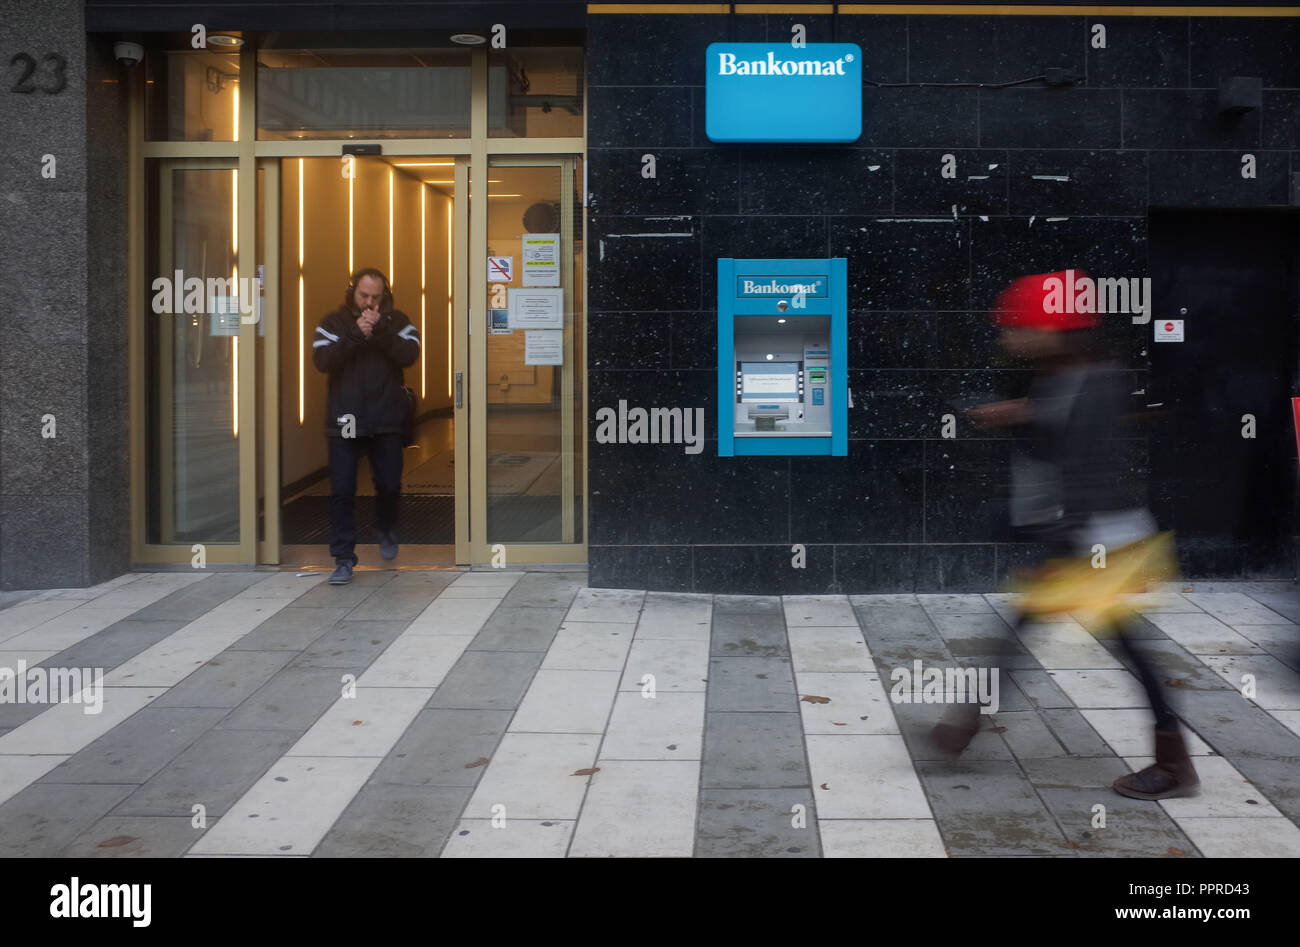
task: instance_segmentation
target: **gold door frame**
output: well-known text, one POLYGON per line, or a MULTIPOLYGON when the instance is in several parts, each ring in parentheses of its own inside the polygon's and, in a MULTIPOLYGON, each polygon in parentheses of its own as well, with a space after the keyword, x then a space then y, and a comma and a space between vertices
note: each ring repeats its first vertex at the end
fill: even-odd
MULTIPOLYGON (((491 138, 488 132, 488 50, 471 49, 471 126, 469 139, 317 139, 309 141, 261 141, 256 139, 257 49, 250 43, 240 48, 240 75, 253 80, 241 83, 237 141, 145 141, 144 69, 129 73, 128 267, 130 375, 129 386, 130 433, 131 563, 184 563, 192 558, 191 546, 146 543, 147 458, 145 451, 146 360, 144 328, 140 315, 149 309, 145 229, 160 223, 146 206, 145 163, 151 159, 215 160, 238 171, 239 274, 255 275, 259 251, 266 264, 262 311, 265 353, 279 353, 279 160, 283 158, 340 156, 344 145, 378 144, 384 155, 448 155, 456 161, 455 246, 466 250, 456 256, 453 277, 453 372, 460 382, 462 399, 453 405, 457 456, 471 459, 456 466, 456 563, 464 565, 490 563, 492 554, 484 533, 486 522, 486 348, 484 331, 472 332, 471 313, 486 314, 486 191, 479 202, 472 188, 486 184, 490 160, 519 155, 526 163, 551 164, 586 156, 585 136, 568 138, 491 138), (264 227, 257 233, 258 169, 263 170, 264 227)), ((257 371, 257 325, 240 322, 239 348, 248 355, 240 361, 239 543, 206 545, 208 562, 255 564, 280 561, 279 485, 279 367, 277 357, 266 357, 260 377, 257 371), (259 485, 264 496, 264 535, 257 539, 259 485), (256 411, 259 386, 263 386, 263 412, 256 411), (257 474, 259 451, 263 462, 260 485, 257 474)), ((586 543, 505 544, 508 563, 586 562, 586 543)), ((587 532, 586 450, 581 471, 574 469, 572 451, 567 451, 566 496, 577 477, 582 479, 584 538, 587 532)), ((564 201, 569 235, 573 233, 572 200, 564 201)), ((577 436, 586 436, 585 398, 577 436)), ((571 188, 573 174, 565 174, 566 188, 571 188)))

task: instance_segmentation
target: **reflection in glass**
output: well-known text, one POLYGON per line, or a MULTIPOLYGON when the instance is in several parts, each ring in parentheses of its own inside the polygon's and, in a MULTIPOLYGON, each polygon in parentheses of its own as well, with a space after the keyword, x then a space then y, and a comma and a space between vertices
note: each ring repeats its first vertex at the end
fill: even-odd
POLYGON ((383 50, 265 49, 258 52, 258 138, 266 140, 341 138, 444 138, 469 136, 470 118, 470 52, 466 50, 393 49, 383 50))
POLYGON ((583 137, 583 49, 554 47, 490 50, 489 69, 489 134, 493 137, 583 137))
POLYGON ((154 543, 235 542, 239 540, 237 390, 239 301, 220 292, 237 275, 236 174, 234 169, 171 169, 161 173, 153 167, 151 189, 157 211, 157 228, 152 228, 146 318, 148 417, 147 445, 148 541, 154 543), (186 294, 185 280, 201 279, 203 291, 186 294), (175 287, 180 280, 179 306, 175 287), (210 296, 209 285, 219 292, 210 296))
POLYGON ((239 53, 204 49, 149 51, 145 58, 146 80, 145 106, 147 138, 154 141, 232 141, 236 139, 239 92, 239 53))

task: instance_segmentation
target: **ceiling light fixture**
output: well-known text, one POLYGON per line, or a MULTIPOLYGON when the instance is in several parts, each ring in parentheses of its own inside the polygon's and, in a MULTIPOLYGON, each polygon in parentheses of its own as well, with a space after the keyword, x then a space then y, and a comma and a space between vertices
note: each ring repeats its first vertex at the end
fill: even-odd
POLYGON ((475 46, 481 45, 487 42, 486 37, 477 34, 467 33, 454 34, 450 37, 451 41, 460 45, 475 46))
POLYGON ((209 46, 229 48, 237 48, 244 45, 245 41, 241 36, 222 33, 209 33, 207 37, 207 42, 209 46))

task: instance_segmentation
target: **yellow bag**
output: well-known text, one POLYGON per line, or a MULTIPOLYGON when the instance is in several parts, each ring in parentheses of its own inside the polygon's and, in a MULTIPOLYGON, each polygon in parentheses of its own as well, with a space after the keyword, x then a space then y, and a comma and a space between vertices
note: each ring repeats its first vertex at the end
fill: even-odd
POLYGON ((1027 616, 1043 616, 1078 611, 1095 613, 1106 626, 1136 609, 1123 596, 1149 591, 1153 583, 1173 580, 1177 572, 1172 532, 1160 532, 1112 551, 1107 550, 1104 568, 1093 567, 1093 557, 1061 558, 1049 560, 1027 576, 1010 582, 1009 591, 1022 594, 1016 607, 1027 616))

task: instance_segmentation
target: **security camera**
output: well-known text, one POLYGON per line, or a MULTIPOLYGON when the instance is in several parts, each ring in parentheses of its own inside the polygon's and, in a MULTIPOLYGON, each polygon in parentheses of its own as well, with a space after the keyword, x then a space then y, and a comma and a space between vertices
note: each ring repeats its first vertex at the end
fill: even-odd
POLYGON ((113 54, 118 63, 125 67, 132 67, 136 65, 143 59, 144 49, 142 45, 132 42, 115 42, 113 49, 113 54))

